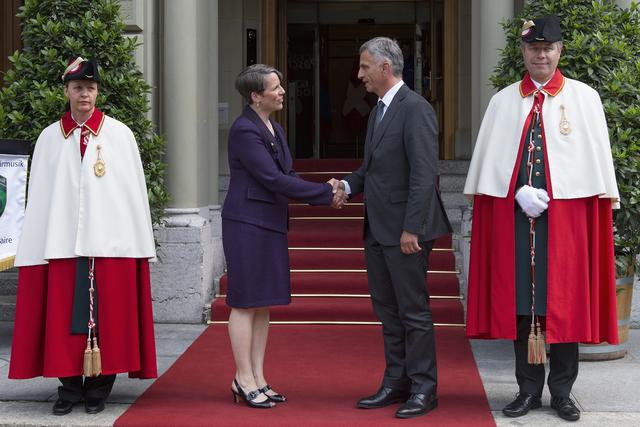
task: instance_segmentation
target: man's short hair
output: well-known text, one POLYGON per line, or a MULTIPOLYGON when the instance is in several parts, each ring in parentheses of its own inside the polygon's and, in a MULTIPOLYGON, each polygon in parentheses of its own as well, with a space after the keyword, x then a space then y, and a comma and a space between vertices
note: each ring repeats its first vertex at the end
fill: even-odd
POLYGON ((249 104, 252 104, 251 93, 254 92, 262 94, 266 88, 265 85, 265 77, 270 74, 275 73, 282 83, 283 78, 283 74, 274 67, 263 64, 254 64, 244 69, 236 78, 235 83, 236 89, 249 104))
POLYGON ((391 66, 392 74, 397 77, 402 75, 404 64, 402 52, 396 40, 385 37, 376 37, 365 42, 360 48, 359 54, 361 54, 366 50, 375 58, 380 62, 386 60, 390 62, 391 66))

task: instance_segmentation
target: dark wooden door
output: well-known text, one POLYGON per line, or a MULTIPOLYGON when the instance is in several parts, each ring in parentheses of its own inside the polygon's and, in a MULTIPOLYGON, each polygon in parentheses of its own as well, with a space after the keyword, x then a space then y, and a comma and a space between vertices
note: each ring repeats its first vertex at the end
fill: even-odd
POLYGON ((23 0, 1 0, 0 5, 0 87, 4 82, 3 74, 13 66, 7 58, 22 47, 20 21, 16 16, 19 11, 19 7, 22 6, 23 0))

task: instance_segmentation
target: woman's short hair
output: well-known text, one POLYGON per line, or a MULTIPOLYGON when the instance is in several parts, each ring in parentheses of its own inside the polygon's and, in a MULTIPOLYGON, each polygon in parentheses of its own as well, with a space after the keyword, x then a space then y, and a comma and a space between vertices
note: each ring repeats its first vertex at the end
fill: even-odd
POLYGON ((376 37, 365 42, 360 48, 359 54, 361 54, 366 50, 379 62, 386 60, 390 62, 393 75, 397 77, 402 75, 404 64, 402 51, 396 40, 385 37, 376 37))
POLYGON ((254 64, 244 69, 236 78, 235 83, 236 89, 249 104, 252 104, 251 93, 254 92, 262 94, 266 88, 265 85, 265 77, 270 74, 275 73, 282 83, 283 78, 282 73, 274 67, 263 64, 254 64))

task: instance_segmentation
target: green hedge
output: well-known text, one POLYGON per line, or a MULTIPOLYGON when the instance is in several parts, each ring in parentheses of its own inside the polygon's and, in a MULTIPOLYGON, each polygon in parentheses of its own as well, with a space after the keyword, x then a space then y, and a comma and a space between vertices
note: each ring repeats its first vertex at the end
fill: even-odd
POLYGON ((134 132, 139 146, 147 183, 149 199, 154 225, 159 222, 168 199, 168 195, 164 181, 165 165, 163 161, 166 141, 155 133, 151 121, 145 116, 149 109, 148 95, 150 88, 135 64, 133 55, 138 43, 136 38, 123 36, 124 25, 119 14, 119 3, 114 0, 26 0, 19 15, 23 25, 22 37, 24 48, 9 57, 14 67, 4 75, 4 86, 0 92, 0 133, 3 137, 25 139, 35 144, 38 135, 46 126, 60 118, 65 106, 61 76, 71 56, 96 57, 100 67, 101 83, 97 105, 102 111, 126 124, 134 132))
POLYGON ((622 275, 635 265, 636 255, 640 253, 640 188, 638 172, 640 168, 640 11, 635 3, 628 9, 619 8, 614 1, 562 0, 533 0, 526 3, 521 16, 502 23, 507 37, 507 44, 501 53, 501 59, 492 78, 493 85, 500 89, 522 78, 525 71, 520 48, 520 37, 522 18, 531 19, 543 15, 554 14, 559 16, 562 22, 564 50, 560 60, 559 67, 565 76, 584 82, 598 91, 602 99, 607 120, 617 178, 621 199, 621 210, 614 210, 614 225, 617 273, 622 275))

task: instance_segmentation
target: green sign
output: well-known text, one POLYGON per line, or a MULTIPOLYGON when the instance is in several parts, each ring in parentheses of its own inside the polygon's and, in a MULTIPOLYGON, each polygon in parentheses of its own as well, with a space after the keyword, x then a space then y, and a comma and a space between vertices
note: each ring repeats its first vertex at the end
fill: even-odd
POLYGON ((0 175, 0 218, 4 212, 6 206, 7 200, 7 179, 3 176, 0 175))

